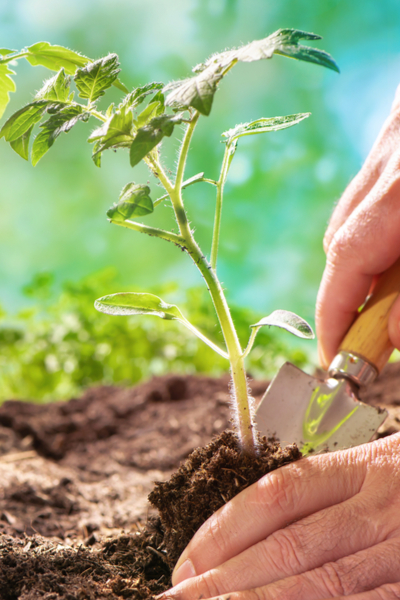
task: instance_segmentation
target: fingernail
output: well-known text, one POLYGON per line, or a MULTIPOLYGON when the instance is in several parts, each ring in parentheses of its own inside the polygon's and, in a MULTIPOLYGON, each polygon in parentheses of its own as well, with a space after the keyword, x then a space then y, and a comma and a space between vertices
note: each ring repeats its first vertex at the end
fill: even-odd
POLYGON ((173 585, 175 586, 181 582, 185 580, 196 576, 196 572, 193 565, 192 561, 190 559, 186 559, 173 573, 172 579, 173 581, 173 585))

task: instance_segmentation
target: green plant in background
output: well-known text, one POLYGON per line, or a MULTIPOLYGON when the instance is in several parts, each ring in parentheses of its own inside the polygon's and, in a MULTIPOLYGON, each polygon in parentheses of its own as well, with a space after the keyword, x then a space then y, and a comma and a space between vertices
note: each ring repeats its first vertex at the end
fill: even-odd
MULTIPOLYGON (((16 316, 0 310, 0 399, 19 398, 41 401, 70 398, 81 394, 83 389, 96 384, 109 384, 132 385, 145 378, 173 372, 182 374, 205 373, 217 377, 226 371, 226 361, 175 321, 171 321, 161 328, 154 319, 137 319, 134 315, 121 320, 105 314, 101 320, 93 309, 93 299, 116 284, 117 272, 110 268, 73 283, 64 283, 60 294, 55 290, 51 274, 39 273, 23 290, 26 297, 36 302, 34 307, 21 310, 16 316)), ((247 365, 250 373, 257 377, 271 377, 284 357, 302 368, 309 360, 302 350, 288 348, 274 332, 264 328, 258 336, 247 365)), ((208 300, 206 288, 198 287, 187 290, 181 301, 182 309, 190 316, 190 320, 217 344, 221 342, 221 334, 216 328, 214 311, 208 300)), ((248 335, 248 323, 257 321, 260 317, 251 311, 233 306, 231 312, 240 339, 245 340, 248 335)), ((166 297, 177 295, 176 286, 169 285, 151 291, 166 297)))
POLYGON ((221 348, 201 332, 187 319, 176 305, 168 303, 152 293, 123 292, 101 297, 94 305, 99 311, 113 315, 153 315, 183 324, 230 364, 234 402, 239 436, 244 452, 255 452, 255 440, 252 411, 247 385, 244 361, 251 350, 260 327, 275 325, 304 338, 313 337, 312 330, 304 320, 290 312, 278 310, 254 324, 246 349, 241 346, 217 271, 217 264, 224 186, 239 139, 244 136, 287 128, 308 117, 308 113, 261 119, 237 126, 224 133, 225 149, 220 175, 217 181, 205 178, 203 173, 185 179, 185 166, 192 137, 200 116, 209 115, 219 82, 235 64, 271 58, 275 53, 338 70, 334 61, 327 53, 298 43, 303 39, 316 40, 320 36, 291 29, 282 29, 263 39, 252 42, 242 47, 217 54, 193 69, 195 76, 171 84, 151 83, 128 92, 117 78, 120 71, 118 58, 115 54, 93 61, 65 48, 41 42, 18 52, 7 49, 1 50, 0 79, 3 89, 0 100, 5 108, 9 92, 13 87, 9 63, 23 57, 34 65, 40 64, 59 72, 46 82, 33 101, 12 115, 3 126, 0 133, 23 158, 29 158, 29 141, 34 125, 41 121, 40 132, 33 141, 31 156, 32 164, 36 165, 62 132, 67 132, 79 121, 88 121, 92 116, 103 123, 91 133, 89 140, 93 145, 93 160, 100 168, 102 153, 108 149, 128 148, 132 168, 143 160, 166 193, 153 202, 148 185, 130 182, 123 188, 119 200, 106 214, 112 223, 171 242, 189 255, 201 273, 209 290, 223 335, 225 348, 221 348), (216 187, 216 205, 210 261, 196 242, 182 194, 183 189, 200 182, 206 182, 216 187), (176 127, 183 124, 185 129, 178 156, 175 178, 171 180, 161 161, 160 144, 164 137, 171 137, 176 127), (179 232, 149 226, 131 219, 151 214, 160 203, 170 201, 179 232), (112 103, 104 113, 99 110, 97 102, 113 84, 127 93, 117 107, 112 103), (74 101, 70 75, 74 75, 78 95, 85 103, 74 101), (147 107, 139 109, 146 98, 147 107))

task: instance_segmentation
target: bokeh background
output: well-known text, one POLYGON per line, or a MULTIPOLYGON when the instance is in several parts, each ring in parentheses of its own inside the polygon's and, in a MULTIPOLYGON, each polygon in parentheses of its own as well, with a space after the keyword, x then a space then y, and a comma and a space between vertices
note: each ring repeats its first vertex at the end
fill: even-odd
MULTIPOLYGON (((396 0, 240 0, 0 0, 0 46, 18 49, 41 40, 64 45, 95 59, 113 51, 119 55, 122 71, 119 77, 129 89, 152 80, 166 82, 188 76, 192 67, 212 53, 264 37, 280 27, 291 27, 320 34, 324 39, 312 44, 333 54, 341 70, 340 75, 313 65, 276 56, 270 61, 237 65, 221 84, 210 117, 203 118, 197 130, 187 169, 187 177, 202 171, 210 178, 217 178, 223 153, 221 133, 238 123, 264 117, 311 111, 311 118, 286 131, 244 138, 236 154, 226 187, 219 262, 219 270, 231 303, 265 315, 278 308, 295 311, 313 323, 315 299, 324 264, 322 237, 334 203, 363 162, 388 112, 400 77, 400 6, 396 0)), ((132 173, 127 154, 109 152, 104 155, 101 170, 94 166, 86 139, 94 124, 80 124, 69 135, 63 135, 35 168, 18 157, 2 139, 0 143, 1 184, 0 189, 0 296, 4 324, 21 317, 33 328, 33 312, 47 308, 50 282, 54 299, 65 291, 66 282, 79 282, 101 271, 102 294, 115 292, 122 288, 148 291, 165 287, 171 300, 179 300, 183 292, 202 283, 187 256, 171 245, 108 225, 105 213, 128 181, 145 182, 149 176, 140 166, 132 173)), ((210 245, 214 198, 213 187, 200 183, 187 190, 186 197, 198 240, 207 249, 210 245)), ((17 67, 17 90, 2 121, 30 99, 49 72, 19 60, 17 67)), ((167 139, 164 145, 167 163, 173 168, 178 143, 167 139)), ((167 207, 153 217, 155 223, 170 216, 167 207)), ((21 395, 16 387, 3 392, 21 395)), ((110 97, 118 102, 119 92, 114 90, 110 97)), ((9 365, 3 352, 3 370, 9 365)), ((70 392, 65 385, 59 396, 70 392)), ((191 301, 185 296, 189 312, 191 301)))

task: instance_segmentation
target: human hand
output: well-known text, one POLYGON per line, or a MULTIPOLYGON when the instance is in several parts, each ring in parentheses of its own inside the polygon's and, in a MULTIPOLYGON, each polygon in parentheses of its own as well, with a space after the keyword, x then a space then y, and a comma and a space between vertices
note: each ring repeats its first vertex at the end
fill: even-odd
MULTIPOLYGON (((369 292, 376 276, 388 269, 400 256, 400 87, 399 85, 391 112, 361 170, 346 189, 334 211, 324 239, 324 247, 327 257, 326 265, 317 299, 316 325, 321 364, 326 368, 334 357, 341 341, 369 292)), ((393 346, 400 349, 400 298, 392 308, 389 320, 389 335, 393 346)))
POLYGON ((209 599, 226 594, 226 600, 317 600, 345 598, 349 600, 392 600, 400 598, 400 433, 348 450, 308 457, 270 473, 242 492, 218 511, 199 529, 179 560, 172 579, 174 586, 164 597, 179 600, 209 599))

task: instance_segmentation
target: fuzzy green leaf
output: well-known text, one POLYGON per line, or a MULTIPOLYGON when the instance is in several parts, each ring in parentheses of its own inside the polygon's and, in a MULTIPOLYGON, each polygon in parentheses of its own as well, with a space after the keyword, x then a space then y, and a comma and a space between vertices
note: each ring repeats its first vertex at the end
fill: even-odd
POLYGON ((69 101, 69 92, 71 81, 71 77, 66 75, 63 67, 56 75, 44 82, 43 86, 35 96, 35 100, 46 100, 56 102, 63 102, 65 103, 69 101))
POLYGON ((300 60, 311 62, 338 71, 338 67, 330 55, 323 51, 298 44, 301 39, 314 40, 321 38, 317 35, 293 29, 282 29, 261 40, 254 41, 238 49, 226 51, 213 56, 204 63, 195 67, 196 76, 165 88, 165 91, 171 90, 167 100, 167 105, 176 106, 193 107, 205 116, 210 113, 214 96, 219 82, 236 62, 251 62, 271 58, 276 53, 300 60))
POLYGON ((29 142, 31 134, 33 129, 33 125, 18 138, 10 142, 10 145, 14 151, 24 159, 27 160, 29 159, 29 142))
POLYGON ((149 293, 140 293, 127 292, 123 293, 118 293, 102 297, 95 301, 94 306, 100 312, 112 315, 150 315, 157 316, 166 320, 177 320, 188 328, 192 333, 198 337, 215 351, 226 359, 229 358, 227 353, 216 345, 192 325, 182 314, 177 306, 164 302, 161 298, 149 293))
POLYGON ((0 51, 0 55, 2 56, 6 56, 10 54, 16 53, 18 51, 14 50, 6 49, 5 48, 1 48, 0 51))
POLYGON ((153 101, 140 113, 135 121, 135 126, 139 129, 143 127, 149 123, 153 118, 161 115, 164 111, 164 103, 159 101, 153 101))
POLYGON ((0 117, 2 116, 8 104, 9 100, 9 94, 16 91, 16 86, 14 81, 10 76, 16 73, 10 69, 7 64, 0 64, 0 117))
POLYGON ((118 57, 116 54, 109 54, 109 55, 93 62, 88 63, 85 67, 78 69, 74 77, 74 80, 79 91, 79 96, 84 99, 88 99, 92 103, 105 94, 106 89, 112 86, 116 79, 120 71, 118 57))
POLYGON ((153 82, 143 86, 135 89, 124 98, 119 108, 125 107, 132 109, 141 104, 148 95, 155 92, 161 90, 165 85, 161 83, 153 82))
POLYGON ((108 218, 114 221, 120 222, 138 216, 144 216, 154 212, 153 203, 150 197, 150 188, 146 185, 132 183, 126 185, 123 189, 119 197, 119 202, 109 209, 107 213, 108 218))
POLYGON ((170 137, 176 124, 180 124, 182 121, 182 115, 180 114, 171 116, 171 115, 164 114, 154 118, 145 126, 138 130, 136 135, 132 143, 130 151, 130 163, 132 167, 139 163, 152 149, 158 145, 165 136, 170 137))
POLYGON ((84 111, 83 107, 79 105, 63 106, 62 105, 57 108, 52 116, 40 126, 42 130, 35 138, 32 149, 32 163, 34 167, 38 162, 54 143, 55 139, 63 132, 67 133, 79 120, 88 120, 90 113, 84 111))
POLYGON ((121 108, 112 115, 104 125, 92 132, 88 140, 90 143, 95 142, 92 157, 97 167, 100 166, 101 154, 105 149, 113 148, 130 147, 133 139, 133 119, 132 112, 125 108, 121 108))
POLYGON ((4 136, 6 141, 13 142, 19 138, 36 123, 42 118, 42 116, 51 103, 46 100, 42 100, 31 103, 22 108, 10 117, 3 126, 0 132, 0 137, 4 136))
POLYGON ((117 79, 113 82, 113 86, 120 90, 121 91, 126 94, 130 93, 129 92, 128 88, 118 79, 117 79))
POLYGON ((250 326, 253 328, 259 328, 263 326, 276 326, 282 328, 299 337, 307 339, 312 339, 315 337, 312 329, 308 323, 296 314, 285 310, 276 310, 268 316, 263 318, 257 323, 250 326))
POLYGON ((105 113, 105 117, 108 119, 114 114, 115 106, 113 102, 107 109, 105 113))
POLYGON ((140 293, 126 292, 105 296, 95 301, 95 308, 99 311, 107 314, 116 315, 153 315, 168 320, 186 320, 177 306, 166 303, 161 298, 149 293, 140 293))
POLYGON ((248 123, 238 125, 222 134, 222 136, 226 138, 226 142, 228 145, 232 143, 232 141, 244 136, 250 135, 283 129, 290 127, 300 122, 311 115, 311 113, 300 113, 292 115, 274 117, 272 118, 264 118, 248 123))
POLYGON ((64 47, 56 45, 52 45, 47 42, 39 42, 27 48, 28 55, 26 57, 30 64, 34 66, 41 65, 56 71, 63 67, 68 75, 74 75, 77 68, 82 67, 90 61, 89 58, 64 47))

